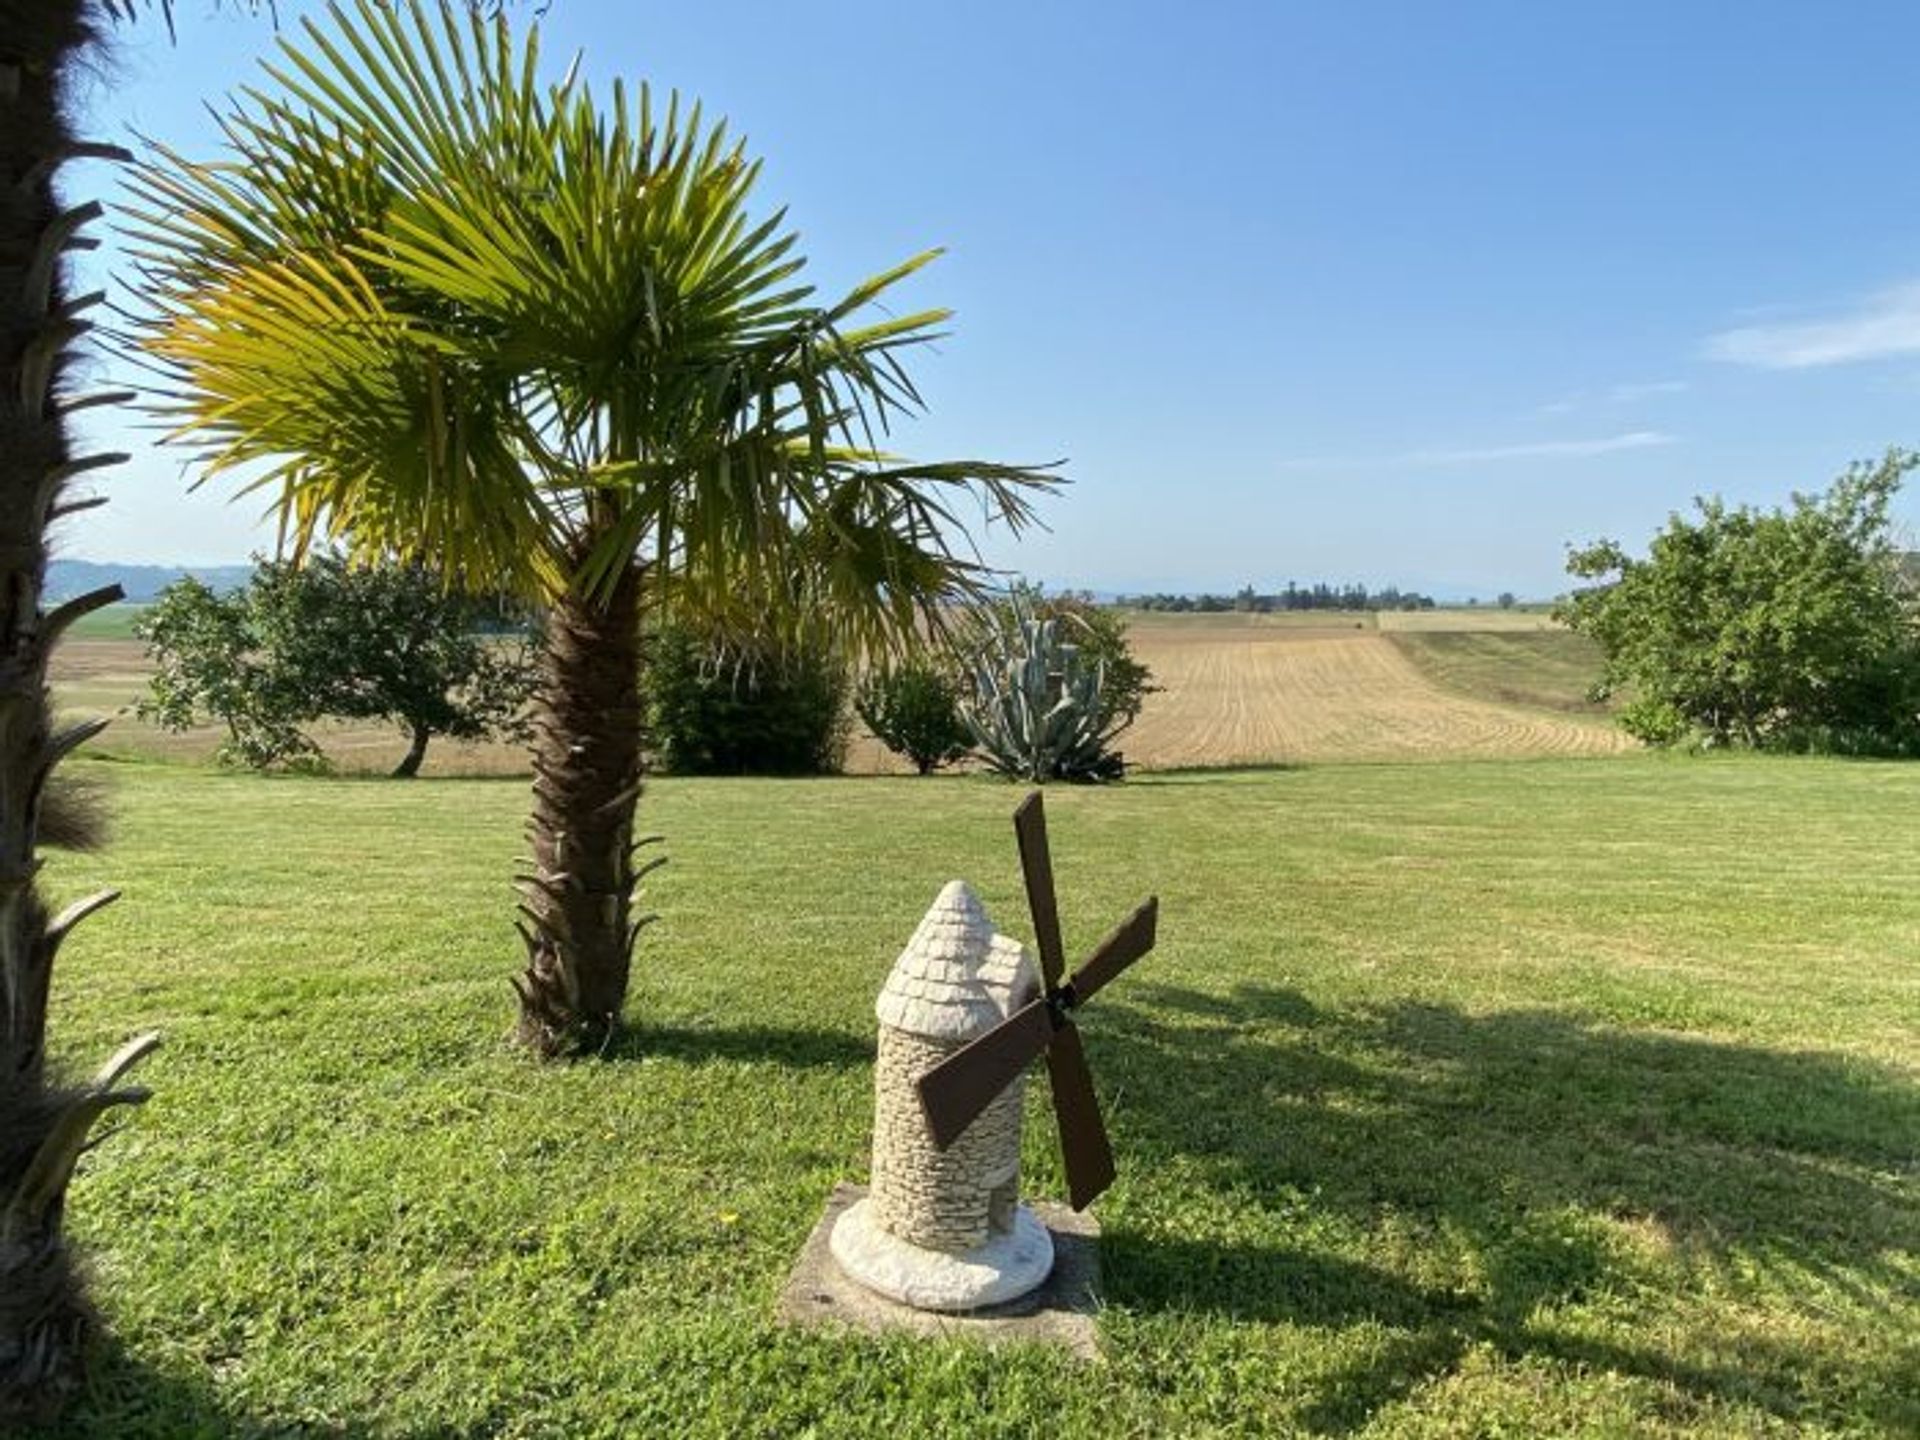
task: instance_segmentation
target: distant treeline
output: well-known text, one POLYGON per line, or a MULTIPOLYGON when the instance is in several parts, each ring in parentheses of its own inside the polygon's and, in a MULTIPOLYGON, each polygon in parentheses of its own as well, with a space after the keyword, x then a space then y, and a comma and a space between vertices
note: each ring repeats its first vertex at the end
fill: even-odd
POLYGON ((1306 588, 1290 581, 1281 593, 1260 594, 1249 585, 1233 595, 1201 594, 1196 595, 1174 594, 1124 595, 1117 598, 1120 605, 1151 611, 1210 613, 1236 612, 1265 613, 1283 611, 1409 611, 1435 608, 1433 597, 1389 586, 1375 591, 1360 583, 1337 587, 1321 582, 1306 588))

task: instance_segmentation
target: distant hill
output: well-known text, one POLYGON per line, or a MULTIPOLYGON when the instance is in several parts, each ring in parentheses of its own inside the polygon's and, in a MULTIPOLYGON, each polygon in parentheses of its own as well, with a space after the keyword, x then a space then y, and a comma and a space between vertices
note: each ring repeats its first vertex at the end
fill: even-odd
POLYGON ((48 599, 58 601, 116 583, 122 585, 128 601, 141 602, 154 600, 165 587, 190 574, 218 592, 244 587, 253 572, 251 565, 173 567, 55 559, 48 567, 48 599))

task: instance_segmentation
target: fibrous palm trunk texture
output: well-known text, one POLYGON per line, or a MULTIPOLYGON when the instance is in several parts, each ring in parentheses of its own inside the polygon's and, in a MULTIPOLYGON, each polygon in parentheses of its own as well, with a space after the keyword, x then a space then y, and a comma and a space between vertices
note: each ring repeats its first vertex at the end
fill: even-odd
POLYGON ((52 917, 39 890, 40 846, 56 828, 48 786, 58 763, 100 728, 99 722, 54 730, 46 689, 49 651, 72 620, 120 596, 113 587, 48 610, 43 603, 48 525, 89 502, 72 499, 71 482, 123 456, 74 456, 66 428, 72 411, 108 397, 73 397, 63 385, 67 356, 88 325, 81 317, 98 297, 69 298, 62 266, 98 205, 64 206, 55 188, 56 173, 68 159, 116 153, 74 141, 62 110, 62 81, 94 40, 92 8, 81 0, 0 0, 0 1429, 18 1417, 49 1412, 73 1389, 93 1322, 61 1224, 67 1186, 91 1125, 107 1108, 145 1098, 114 1084, 153 1042, 135 1041, 90 1086, 65 1088, 47 1082, 45 1037, 50 984, 56 953, 69 930, 114 895, 95 895, 52 917))
POLYGON ((618 1030, 636 936, 644 921, 633 917, 633 897, 639 878, 658 861, 637 867, 634 817, 641 784, 641 713, 638 676, 640 569, 629 565, 608 597, 601 602, 570 594, 552 607, 534 723, 533 806, 528 826, 532 857, 520 883, 528 966, 516 984, 522 1001, 518 1037, 522 1044, 543 1055, 603 1049, 618 1030))

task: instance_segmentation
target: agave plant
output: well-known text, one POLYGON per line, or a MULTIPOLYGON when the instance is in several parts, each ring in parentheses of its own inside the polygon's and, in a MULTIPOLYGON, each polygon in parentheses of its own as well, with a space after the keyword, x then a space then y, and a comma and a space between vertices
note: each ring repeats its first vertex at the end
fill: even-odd
POLYGON ((1031 592, 1021 588, 999 605, 988 607, 976 622, 968 667, 971 692, 962 703, 962 714, 981 756, 996 772, 1035 784, 1053 780, 1097 781, 1119 778, 1124 762, 1111 743, 1131 717, 1110 712, 1104 697, 1105 663, 1088 657, 1071 637, 1071 617, 1039 615, 1031 592))
POLYGON ((144 345, 165 370, 171 414, 213 475, 243 467, 275 497, 296 553, 321 536, 364 558, 394 553, 546 607, 549 642, 535 725, 531 861, 523 880, 520 1039, 543 1053, 602 1046, 620 1022, 637 926, 634 816, 641 780, 638 648, 642 615, 666 607, 777 618, 794 596, 857 644, 883 648, 979 585, 950 502, 970 492, 1017 532, 1047 474, 980 461, 908 464, 878 448, 890 419, 920 407, 903 356, 938 333, 944 310, 857 321, 934 255, 915 256, 828 305, 816 304, 784 215, 751 211, 758 164, 698 110, 617 85, 603 107, 576 72, 542 79, 537 37, 451 5, 352 0, 306 30, 225 118, 226 155, 206 164, 163 153, 142 179, 137 243, 148 282, 144 345))

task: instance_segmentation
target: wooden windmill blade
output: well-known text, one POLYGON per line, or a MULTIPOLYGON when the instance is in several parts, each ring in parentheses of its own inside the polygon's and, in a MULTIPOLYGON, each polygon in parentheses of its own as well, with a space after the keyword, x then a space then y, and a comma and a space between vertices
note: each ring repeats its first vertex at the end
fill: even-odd
POLYGON ((1154 947, 1157 929, 1157 896, 1144 902, 1104 940, 1094 953, 1074 974, 1069 983, 1074 1005, 1083 1004, 1154 947))
POLYGON ((1078 1028, 1070 1020, 1062 1023, 1046 1052, 1048 1070, 1071 1206, 1076 1211, 1083 1210, 1112 1184, 1116 1173, 1113 1155, 1078 1028))
POLYGON ((916 1084, 932 1136, 937 1147, 945 1150, 1055 1038, 1055 1020, 1047 998, 1037 998, 1009 1018, 923 1073, 916 1084))
POLYGON ((1016 810, 1014 822, 1023 875, 1038 949, 1044 988, 1051 994, 1060 984, 1066 967, 1050 855, 1042 792, 1031 791, 1016 810))

